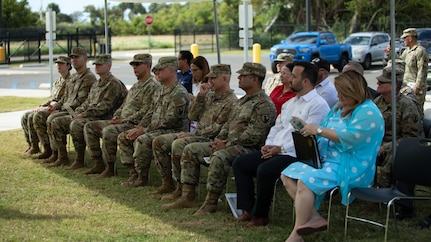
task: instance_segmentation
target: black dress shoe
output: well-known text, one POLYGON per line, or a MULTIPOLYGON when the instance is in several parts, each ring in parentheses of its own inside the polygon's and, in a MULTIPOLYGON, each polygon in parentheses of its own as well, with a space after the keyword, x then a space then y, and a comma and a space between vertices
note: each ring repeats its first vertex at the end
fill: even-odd
POLYGON ((396 211, 395 217, 396 215, 396 219, 401 220, 415 217, 415 211, 412 209, 401 208, 397 213, 396 211))
POLYGON ((428 229, 430 227, 431 223, 431 216, 429 216, 427 217, 421 221, 417 223, 410 226, 411 227, 412 227, 416 228, 420 230, 424 229, 428 229))

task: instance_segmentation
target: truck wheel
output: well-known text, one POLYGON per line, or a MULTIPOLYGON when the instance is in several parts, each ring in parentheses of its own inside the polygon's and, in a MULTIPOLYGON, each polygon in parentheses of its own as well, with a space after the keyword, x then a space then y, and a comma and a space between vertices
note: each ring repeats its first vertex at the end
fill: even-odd
POLYGON ((371 68, 371 55, 369 54, 367 54, 363 63, 362 64, 365 70, 367 70, 371 68))
POLYGON ((347 64, 349 60, 348 61, 348 56, 346 54, 342 54, 339 62, 336 66, 336 67, 339 72, 342 72, 343 67, 347 64))
POLYGON ((276 68, 276 63, 274 62, 272 62, 271 67, 272 71, 274 74, 278 73, 277 66, 276 68))

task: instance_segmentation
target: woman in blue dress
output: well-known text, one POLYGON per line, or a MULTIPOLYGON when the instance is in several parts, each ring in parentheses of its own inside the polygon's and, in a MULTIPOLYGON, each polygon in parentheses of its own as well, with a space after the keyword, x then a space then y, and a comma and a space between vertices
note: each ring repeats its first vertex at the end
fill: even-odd
POLYGON ((295 201, 295 210, 296 216, 294 229, 286 241, 303 241, 302 236, 327 229, 327 221, 318 214, 317 210, 327 191, 337 186, 341 189, 342 204, 347 205, 347 194, 354 187, 369 187, 374 179, 376 158, 384 132, 384 121, 380 111, 370 98, 366 81, 362 75, 354 71, 348 71, 335 78, 334 84, 338 93, 339 101, 331 110, 321 125, 307 124, 301 129, 301 133, 305 136, 313 135, 317 136, 322 165, 322 169, 316 169, 301 162, 292 163, 282 173, 281 178, 288 193, 295 201))

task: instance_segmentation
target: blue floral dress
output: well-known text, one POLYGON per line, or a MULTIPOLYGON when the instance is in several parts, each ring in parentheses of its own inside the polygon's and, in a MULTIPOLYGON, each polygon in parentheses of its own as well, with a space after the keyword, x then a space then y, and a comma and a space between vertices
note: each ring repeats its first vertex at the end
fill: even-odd
POLYGON ((281 174, 291 178, 300 180, 310 189, 314 192, 316 196, 315 207, 318 208, 325 195, 325 193, 334 187, 339 186, 341 192, 343 205, 347 205, 347 194, 352 188, 359 187, 369 187, 374 178, 376 157, 384 134, 384 121, 380 111, 377 107, 371 100, 367 100, 353 110, 353 112, 345 117, 341 117, 341 110, 334 111, 337 105, 334 106, 321 124, 321 126, 335 130, 341 143, 334 142, 318 135, 318 140, 320 155, 323 162, 321 169, 316 169, 301 162, 295 162, 288 166, 281 174))

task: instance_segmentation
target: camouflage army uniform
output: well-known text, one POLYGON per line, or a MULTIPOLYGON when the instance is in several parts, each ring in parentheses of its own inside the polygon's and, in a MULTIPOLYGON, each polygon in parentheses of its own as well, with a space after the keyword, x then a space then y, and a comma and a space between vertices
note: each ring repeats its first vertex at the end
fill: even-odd
POLYGON ((198 94, 189 107, 189 120, 198 121, 195 133, 188 133, 188 136, 183 138, 177 138, 177 134, 175 133, 161 135, 154 139, 153 144, 153 152, 157 168, 162 177, 168 176, 171 177, 173 172, 173 176, 179 184, 181 181, 181 172, 180 161, 183 150, 186 145, 196 142, 209 142, 216 137, 224 123, 228 120, 229 115, 235 104, 237 98, 232 89, 227 92, 220 95, 210 91, 205 94, 198 94))
POLYGON ((122 163, 126 166, 135 165, 138 176, 147 178, 151 161, 153 157, 152 146, 152 142, 154 138, 162 134, 179 132, 188 130, 189 124, 187 119, 188 107, 190 100, 186 89, 178 81, 175 84, 169 87, 161 86, 155 91, 150 112, 147 112, 139 124, 139 126, 144 127, 144 134, 140 135, 136 140, 130 140, 126 138, 129 131, 122 132, 118 136, 118 142, 120 150, 120 158, 122 163))
MULTIPOLYGON (((396 131, 397 143, 402 139, 409 137, 423 137, 423 130, 419 112, 415 103, 409 98, 398 92, 396 99, 396 106, 397 110, 396 114, 397 126, 396 131)), ((386 103, 381 95, 374 100, 374 101, 380 110, 385 120, 385 132, 382 144, 384 151, 379 154, 378 160, 382 161, 380 173, 377 178, 378 185, 382 187, 390 187, 391 183, 392 155, 392 116, 391 103, 386 103)))
POLYGON ((416 45, 411 48, 407 48, 401 55, 400 58, 405 62, 405 66, 404 83, 408 85, 412 82, 416 88, 419 89, 419 93, 416 94, 419 107, 421 107, 421 113, 423 113, 423 105, 424 105, 427 88, 427 83, 426 83, 428 67, 428 63, 429 59, 428 54, 423 46, 416 45))
POLYGON ((231 112, 228 122, 225 123, 216 138, 227 141, 225 149, 219 150, 212 153, 210 142, 194 143, 187 145, 184 149, 181 161, 181 182, 185 184, 196 185, 198 184, 200 172, 200 164, 207 165, 204 158, 210 156, 210 162, 207 183, 208 192, 221 193, 226 183, 227 179, 233 159, 240 154, 252 152, 260 149, 263 144, 270 129, 273 125, 275 121, 276 113, 275 107, 270 98, 262 90, 250 96, 245 96, 238 100, 237 104, 231 112))
MULTIPOLYGON (((53 135, 51 125, 53 120, 59 117, 67 116, 70 120, 68 113, 64 107, 69 106, 74 109, 83 103, 87 97, 89 92, 92 85, 96 79, 95 75, 88 69, 81 73, 75 73, 71 75, 69 81, 66 82, 64 94, 60 100, 53 105, 59 112, 51 114, 47 117, 43 115, 36 114, 33 119, 35 129, 39 138, 42 143, 49 142, 52 150, 57 152, 57 147, 54 141, 55 140, 53 135)), ((64 135, 64 143, 66 143, 66 139, 64 135)))
MULTIPOLYGON (((32 110, 25 113, 21 120, 21 125, 24 131, 25 137, 28 144, 32 143, 37 144, 40 140, 43 146, 50 143, 48 137, 42 137, 39 139, 38 135, 34 126, 34 121, 33 123, 34 116, 39 115, 46 121, 47 118, 50 114, 48 110, 44 110, 36 111, 32 110)), ((52 103, 53 104, 61 99, 64 94, 66 84, 70 79, 71 77, 70 72, 65 78, 61 76, 54 82, 51 95, 51 99, 45 103, 40 106, 47 106, 52 103)), ((45 128, 46 133, 46 124, 43 124, 45 128)))
POLYGON ((282 84, 280 78, 280 73, 277 73, 270 77, 266 80, 265 80, 263 89, 264 89, 266 94, 269 96, 274 89, 276 87, 282 84))
POLYGON ((151 110, 150 108, 153 95, 156 89, 160 87, 160 83, 155 80, 151 75, 150 77, 144 80, 140 80, 131 87, 123 104, 119 109, 117 109, 113 116, 121 118, 122 122, 121 124, 111 124, 111 120, 103 120, 91 121, 86 124, 84 128, 84 134, 89 153, 93 160, 100 159, 103 155, 103 161, 110 163, 115 163, 117 148, 117 137, 120 133, 133 128, 138 124, 146 113, 151 110), (102 148, 100 148, 100 138, 102 138, 102 148))

